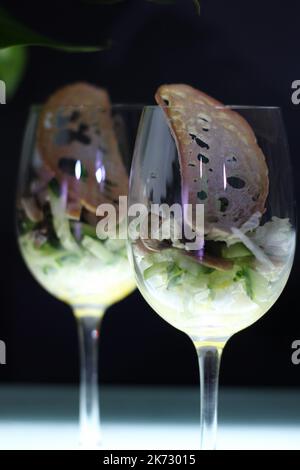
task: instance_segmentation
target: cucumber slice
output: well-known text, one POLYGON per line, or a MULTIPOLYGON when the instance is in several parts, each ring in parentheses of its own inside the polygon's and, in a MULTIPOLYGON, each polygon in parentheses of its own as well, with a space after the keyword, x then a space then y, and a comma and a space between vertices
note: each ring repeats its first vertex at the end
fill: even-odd
POLYGON ((156 275, 164 273, 167 273, 168 266, 170 265, 169 261, 162 261, 164 262, 156 263, 154 264, 144 270, 143 275, 144 279, 146 280, 156 275))
POLYGON ((176 256, 176 263, 180 269, 185 271, 196 277, 198 276, 201 270, 201 265, 195 261, 191 260, 193 259, 191 258, 186 255, 181 254, 176 256))
POLYGON ((222 257, 225 258, 230 259, 235 258, 239 258, 252 255, 251 251, 242 243, 237 243, 228 247, 223 247, 222 250, 222 257))
POLYGON ((262 301, 260 302, 266 301, 269 297, 269 285, 267 279, 259 273, 249 268, 248 270, 249 274, 249 278, 251 283, 252 288, 253 300, 257 300, 258 302, 262 301))
POLYGON ((88 251, 94 256, 103 262, 108 264, 114 261, 115 257, 115 255, 106 249, 103 244, 100 240, 96 240, 93 238, 89 236, 84 236, 81 243, 84 248, 88 251))
POLYGON ((121 239, 117 239, 108 238, 105 242, 105 247, 110 251, 114 253, 120 252, 122 250, 126 247, 125 240, 121 239))
POLYGON ((260 302, 268 299, 268 282, 266 278, 259 273, 253 269, 244 266, 239 270, 237 271, 236 276, 236 280, 243 280, 247 294, 252 300, 260 302))
POLYGON ((201 277, 214 271, 214 269, 208 267, 201 264, 188 255, 179 252, 176 256, 175 260, 178 266, 183 270, 196 277, 201 277))
POLYGON ((208 287, 213 290, 216 289, 222 289, 228 287, 234 282, 236 274, 237 269, 235 268, 229 271, 220 271, 216 270, 207 276, 208 280, 208 287))
POLYGON ((247 294, 250 299, 253 299, 253 291, 252 280, 250 274, 250 270, 249 268, 244 266, 245 267, 243 267, 237 271, 235 279, 237 280, 241 280, 244 282, 244 286, 247 294))

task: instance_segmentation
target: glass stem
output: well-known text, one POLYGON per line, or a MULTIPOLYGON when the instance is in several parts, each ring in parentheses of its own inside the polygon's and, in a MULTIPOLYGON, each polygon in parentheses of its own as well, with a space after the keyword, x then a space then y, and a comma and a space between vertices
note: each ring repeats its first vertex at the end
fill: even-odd
POLYGON ((79 417, 80 445, 84 448, 99 448, 101 441, 100 415, 99 408, 98 379, 98 343, 100 322, 103 316, 103 311, 93 312, 81 312, 79 316, 75 308, 75 315, 77 318, 78 325, 80 360, 80 392, 79 417))
POLYGON ((221 356, 224 344, 220 345, 201 345, 196 348, 198 356, 200 373, 200 388, 201 410, 200 416, 201 420, 201 450, 214 450, 216 447, 217 419, 218 395, 218 386, 219 372, 221 356))

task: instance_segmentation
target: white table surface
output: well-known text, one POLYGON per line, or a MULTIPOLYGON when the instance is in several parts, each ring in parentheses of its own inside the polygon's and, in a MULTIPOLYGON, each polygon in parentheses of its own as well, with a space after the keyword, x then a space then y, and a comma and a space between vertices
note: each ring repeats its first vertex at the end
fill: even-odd
MULTIPOLYGON (((143 449, 197 449, 199 445, 199 411, 198 392, 196 388, 115 387, 101 386, 101 405, 103 436, 103 448, 108 449, 132 450, 143 449)), ((78 392, 76 387, 26 386, 18 385, 10 386, 0 385, 0 449, 70 449, 77 448, 78 435, 77 418, 77 408, 78 392)), ((260 389, 222 389, 220 393, 219 420, 218 449, 300 449, 300 390, 260 389)))

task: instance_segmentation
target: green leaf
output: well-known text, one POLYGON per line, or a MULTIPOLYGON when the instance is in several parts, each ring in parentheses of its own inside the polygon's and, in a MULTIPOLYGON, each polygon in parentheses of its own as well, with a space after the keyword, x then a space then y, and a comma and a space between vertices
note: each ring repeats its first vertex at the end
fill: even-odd
POLYGON ((193 0, 193 1, 197 14, 200 15, 200 0, 193 0))
POLYGON ((0 7, 0 49, 15 46, 28 46, 33 45, 38 46, 42 46, 60 49, 70 52, 92 52, 101 50, 110 47, 110 42, 107 41, 99 45, 92 45, 86 46, 71 44, 57 41, 34 32, 29 28, 13 18, 12 16, 8 14, 4 8, 0 7))
POLYGON ((21 81, 26 67, 27 59, 27 49, 23 47, 8 47, 10 48, 0 49, 0 79, 4 81, 6 86, 6 93, 8 98, 12 97, 21 81))

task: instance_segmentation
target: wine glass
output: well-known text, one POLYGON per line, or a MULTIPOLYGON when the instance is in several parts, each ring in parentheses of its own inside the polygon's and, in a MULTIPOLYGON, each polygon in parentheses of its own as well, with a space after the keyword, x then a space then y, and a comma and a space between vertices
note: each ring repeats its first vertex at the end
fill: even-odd
POLYGON ((85 448, 98 447, 101 440, 98 393, 97 348, 100 322, 107 308, 132 292, 135 288, 134 276, 128 262, 125 237, 120 236, 126 217, 119 208, 119 197, 128 194, 128 178, 134 140, 141 109, 138 105, 115 105, 106 110, 95 106, 75 106, 59 107, 49 115, 45 116, 41 107, 35 105, 30 111, 24 138, 19 174, 16 205, 18 242, 23 258, 34 277, 48 292, 71 306, 78 324, 80 348, 80 400, 79 417, 80 443, 85 448), (115 210, 116 219, 109 222, 117 232, 115 237, 112 232, 98 226, 105 218, 105 211, 95 212, 107 204, 115 210), (87 123, 93 123, 93 130, 87 123))
MULTIPOLYGON (((248 107, 237 106, 218 108, 220 112, 234 111, 246 120, 254 132, 259 146, 265 156, 264 173, 270 182, 265 185, 265 200, 263 213, 255 212, 241 222, 242 213, 238 211, 242 200, 239 190, 245 183, 239 178, 233 179, 235 165, 240 157, 239 153, 220 137, 214 141, 214 134, 210 134, 210 147, 215 149, 214 169, 205 153, 205 139, 194 143, 200 145, 198 158, 188 162, 187 166, 193 167, 193 178, 184 179, 176 143, 165 115, 175 115, 158 106, 147 106, 143 111, 137 136, 130 179, 128 229, 129 237, 129 255, 134 268, 138 287, 145 299, 163 319, 189 336, 195 346, 199 361, 200 372, 201 418, 201 449, 214 449, 216 443, 218 379, 221 354, 228 339, 234 334, 252 324, 268 311, 280 295, 287 281, 292 266, 295 246, 295 226, 291 171, 287 145, 280 109, 273 107, 248 107), (199 203, 192 202, 190 214, 195 214, 195 205, 204 208, 203 214, 202 223, 193 225, 185 206, 195 193, 199 203), (224 229, 226 217, 233 204, 236 208, 234 221, 229 231, 224 229), (190 235, 182 229, 183 224, 190 228, 190 235), (215 178, 211 185, 208 178, 215 178)), ((254 187, 259 168, 254 167, 254 171, 248 173, 247 186, 254 187)), ((205 125, 204 131, 209 134, 209 125, 205 125)), ((261 196, 253 195, 253 202, 261 196)))

